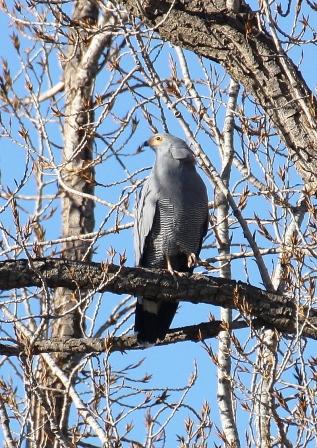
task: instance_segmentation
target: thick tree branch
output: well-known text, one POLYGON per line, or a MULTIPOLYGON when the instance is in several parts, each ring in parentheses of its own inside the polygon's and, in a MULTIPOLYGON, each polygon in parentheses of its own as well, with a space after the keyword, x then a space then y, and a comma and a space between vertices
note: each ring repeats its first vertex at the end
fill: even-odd
POLYGON ((190 2, 180 1, 175 2, 171 10, 171 2, 150 0, 142 2, 143 8, 141 12, 138 6, 139 2, 132 0, 124 0, 127 9, 134 15, 141 18, 144 23, 158 31, 161 37, 174 44, 191 50, 200 55, 220 63, 233 78, 243 85, 254 97, 271 119, 288 147, 298 169, 307 182, 314 180, 317 167, 315 152, 317 145, 317 137, 315 117, 317 112, 316 99, 297 68, 281 48, 277 48, 271 36, 259 25, 257 14, 245 4, 238 15, 222 10, 216 10, 216 2, 203 2, 196 0, 190 2))
MULTIPOLYGON (((98 338, 70 338, 64 337, 45 340, 37 340, 32 346, 26 345, 25 340, 23 345, 16 345, 0 344, 0 355, 11 356, 19 356, 24 353, 30 355, 37 355, 41 353, 48 353, 61 352, 68 355, 110 352, 124 352, 130 350, 141 350, 148 349, 149 345, 140 345, 137 340, 136 336, 131 336, 114 337, 98 338)), ((156 342, 155 346, 163 346, 180 342, 190 341, 196 342, 215 337, 226 328, 229 326, 221 321, 212 321, 206 322, 196 325, 173 329, 169 331, 164 340, 156 342)), ((249 326, 247 322, 239 321, 231 324, 229 329, 232 330, 245 328, 249 326)), ((252 324, 256 324, 255 320, 252 324)))
POLYGON ((42 286, 44 282, 49 288, 65 287, 72 289, 92 289, 100 291, 107 291, 119 294, 130 294, 147 296, 155 301, 160 299, 185 301, 195 303, 205 303, 232 309, 238 309, 243 315, 257 317, 265 324, 276 328, 283 333, 300 333, 305 336, 317 339, 317 310, 305 307, 298 308, 291 298, 264 290, 242 282, 197 274, 179 276, 176 284, 175 279, 165 270, 150 270, 139 268, 130 268, 111 264, 89 263, 68 260, 48 259, 34 259, 31 266, 29 260, 9 260, 0 263, 0 289, 5 290, 25 287, 42 286))

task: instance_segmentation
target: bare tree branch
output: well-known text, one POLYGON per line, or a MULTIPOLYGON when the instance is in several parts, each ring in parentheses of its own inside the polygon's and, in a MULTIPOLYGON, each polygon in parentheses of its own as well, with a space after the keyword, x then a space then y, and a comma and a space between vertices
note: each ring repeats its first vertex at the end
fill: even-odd
MULTIPOLYGON (((223 431, 229 443, 238 448, 241 446, 234 412, 233 394, 233 383, 231 379, 231 344, 230 331, 227 329, 219 333, 218 366, 218 382, 217 395, 223 431)), ((229 88, 229 97, 223 131, 223 143, 221 146, 221 178, 227 188, 229 188, 234 150, 233 138, 234 132, 234 114, 236 107, 239 90, 239 84, 232 79, 229 88)), ((215 231, 218 247, 219 256, 226 256, 230 255, 231 247, 231 241, 229 229, 229 204, 226 197, 220 189, 215 188, 215 206, 217 213, 217 226, 215 231)), ((221 278, 231 279, 231 264, 227 262, 223 261, 219 263, 221 278)), ((232 310, 221 308, 220 312, 221 319, 226 323, 229 328, 232 321, 232 310)))
POLYGON ((177 283, 167 270, 150 270, 139 268, 131 268, 110 264, 90 263, 68 260, 46 258, 48 259, 33 259, 31 267, 28 260, 13 260, 0 262, 0 289, 5 290, 17 288, 36 286, 43 286, 43 280, 48 288, 66 287, 73 290, 80 289, 92 289, 100 292, 107 291, 123 294, 145 295, 155 301, 162 299, 185 301, 195 303, 205 303, 232 309, 237 309, 246 316, 260 317, 265 325, 271 325, 283 333, 295 333, 300 331, 301 335, 317 339, 317 310, 305 307, 298 308, 291 298, 272 292, 268 292, 249 284, 232 280, 202 275, 203 274, 183 275, 177 279, 177 283))
POLYGON ((9 418, 6 409, 4 397, 0 396, 0 424, 2 428, 4 438, 5 446, 8 448, 16 448, 16 442, 13 437, 11 431, 9 423, 9 418))
MULTIPOLYGON (((61 352, 65 354, 82 354, 111 352, 124 352, 130 350, 144 350, 149 348, 149 345, 140 345, 137 341, 136 336, 127 336, 115 337, 111 335, 105 338, 53 338, 46 340, 39 340, 30 345, 21 346, 4 344, 0 343, 0 354, 7 356, 20 356, 27 349, 28 354, 37 355, 41 353, 48 353, 61 352)), ((163 346, 188 341, 196 342, 215 337, 229 325, 221 321, 211 321, 196 325, 173 329, 169 331, 165 339, 156 343, 155 346, 163 346)), ((229 330, 235 330, 249 327, 249 323, 240 321, 231 324, 229 330)), ((257 324, 257 321, 253 321, 252 325, 257 324)))
POLYGON ((200 55, 220 63, 234 79, 244 85, 247 91, 253 95, 273 122, 276 128, 285 141, 300 173, 308 182, 315 179, 316 167, 315 149, 317 145, 317 137, 315 117, 317 106, 315 97, 305 82, 300 72, 282 49, 277 47, 269 33, 260 27, 257 15, 249 6, 245 5, 239 14, 219 10, 219 5, 215 6, 214 2, 204 2, 203 7, 201 1, 178 1, 170 8, 171 4, 165 1, 157 2, 148 1, 143 3, 143 12, 138 8, 138 4, 133 0, 127 0, 123 3, 131 13, 139 17, 149 26, 154 27, 161 37, 176 45, 189 49, 200 55), (309 105, 303 107, 303 101, 309 105))

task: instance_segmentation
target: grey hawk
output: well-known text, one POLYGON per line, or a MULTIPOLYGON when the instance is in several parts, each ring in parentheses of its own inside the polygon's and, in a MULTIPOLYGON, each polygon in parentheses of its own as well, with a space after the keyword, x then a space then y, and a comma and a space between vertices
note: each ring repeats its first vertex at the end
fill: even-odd
MULTIPOLYGON (((145 183, 136 208, 134 231, 134 238, 136 265, 148 268, 162 268, 167 269, 174 275, 174 271, 183 272, 192 272, 201 248, 203 238, 206 234, 208 225, 208 202, 206 186, 196 170, 194 154, 183 140, 168 134, 155 134, 144 144, 152 147, 156 153, 156 160, 150 175, 145 183)), ((164 339, 174 317, 178 304, 165 301, 155 302, 145 297, 138 297, 135 314, 135 330, 139 342, 146 343, 154 343, 159 339, 164 339)))

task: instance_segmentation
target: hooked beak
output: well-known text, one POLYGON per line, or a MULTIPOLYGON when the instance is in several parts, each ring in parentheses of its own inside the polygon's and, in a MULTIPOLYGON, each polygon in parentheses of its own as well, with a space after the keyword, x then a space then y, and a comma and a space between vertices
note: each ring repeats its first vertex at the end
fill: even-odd
POLYGON ((143 152, 143 151, 145 147, 149 147, 150 145, 149 146, 149 141, 147 140, 145 141, 138 147, 136 152, 139 153, 143 152))

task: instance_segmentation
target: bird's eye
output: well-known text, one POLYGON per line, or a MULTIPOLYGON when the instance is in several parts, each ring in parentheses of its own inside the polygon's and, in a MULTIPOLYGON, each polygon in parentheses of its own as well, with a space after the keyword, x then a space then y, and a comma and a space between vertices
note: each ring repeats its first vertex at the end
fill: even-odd
POLYGON ((161 136, 157 136, 156 135, 155 140, 159 142, 162 141, 162 137, 161 136))

